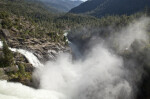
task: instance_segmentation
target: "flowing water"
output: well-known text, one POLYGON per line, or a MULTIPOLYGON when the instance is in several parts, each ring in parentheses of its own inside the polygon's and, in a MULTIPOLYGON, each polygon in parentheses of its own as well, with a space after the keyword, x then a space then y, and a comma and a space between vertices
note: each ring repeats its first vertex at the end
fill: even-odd
POLYGON ((33 53, 26 50, 13 48, 10 48, 11 51, 18 52, 25 56, 30 63, 35 67, 43 67, 44 66, 33 53))
MULTIPOLYGON (((135 73, 131 70, 126 68, 123 58, 115 53, 104 43, 100 41, 96 41, 94 45, 90 46, 89 50, 86 54, 83 59, 76 60, 72 61, 72 55, 68 54, 62 54, 54 61, 49 61, 43 66, 38 59, 33 53, 21 49, 17 49, 9 48, 13 51, 17 51, 25 56, 34 67, 40 67, 42 68, 37 68, 33 74, 33 77, 37 79, 40 83, 39 85, 39 89, 33 89, 18 83, 12 83, 5 81, 0 81, 0 99, 134 99, 135 91, 134 86, 136 85, 136 81, 133 81, 139 76, 140 72, 135 73)), ((115 41, 117 41, 118 45, 121 50, 128 48, 130 48, 131 44, 137 39, 144 40, 146 43, 147 39, 146 33, 144 29, 145 25, 148 21, 147 19, 141 20, 127 27, 120 32, 120 35, 115 38, 115 41), (124 38, 122 41, 122 39, 126 34, 129 40, 126 45, 124 38)), ((72 45, 71 42, 72 52, 73 50, 75 55, 80 57, 80 52, 76 45, 72 45)), ((133 69, 136 71, 136 68, 133 69)))
MULTIPOLYGON (((31 64, 35 67, 43 67, 44 66, 32 52, 22 49, 10 48, 9 48, 11 51, 20 53, 20 54, 24 55, 31 64)), ((2 45, 2 41, 0 41, 0 48, 2 48, 3 44, 2 45)))

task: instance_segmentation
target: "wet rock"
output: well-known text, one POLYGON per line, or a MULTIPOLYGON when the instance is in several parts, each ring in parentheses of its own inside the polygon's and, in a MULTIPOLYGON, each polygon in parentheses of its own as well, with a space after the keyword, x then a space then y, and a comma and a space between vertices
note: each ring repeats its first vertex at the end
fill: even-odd
POLYGON ((53 55, 57 55, 58 54, 56 50, 49 50, 48 52, 53 55))
MULTIPOLYGON (((65 48, 67 47, 59 43, 49 41, 48 39, 44 38, 38 38, 40 39, 34 38, 25 39, 19 38, 9 38, 9 46, 13 47, 11 48, 16 48, 25 49, 33 53, 40 61, 45 62, 49 60, 54 60, 60 52, 70 52, 65 48)), ((18 58, 16 59, 19 61, 21 61, 18 58)))
POLYGON ((14 56, 16 63, 19 62, 29 63, 29 62, 24 55, 21 54, 17 52, 16 53, 15 51, 14 56))
POLYGON ((25 72, 33 72, 34 68, 35 69, 32 65, 33 64, 27 63, 23 66, 25 66, 25 72))
POLYGON ((0 79, 3 80, 8 80, 8 77, 5 73, 4 69, 2 68, 0 68, 0 79))

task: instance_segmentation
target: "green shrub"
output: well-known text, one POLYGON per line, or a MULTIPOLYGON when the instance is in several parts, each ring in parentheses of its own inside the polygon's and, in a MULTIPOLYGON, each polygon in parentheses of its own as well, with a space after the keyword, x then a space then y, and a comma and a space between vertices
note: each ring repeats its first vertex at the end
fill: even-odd
POLYGON ((11 66, 15 65, 14 64, 13 54, 9 49, 7 44, 3 39, 3 50, 2 48, 4 56, 3 61, 3 63, 4 67, 11 66))
POLYGON ((4 59, 2 55, 0 55, 0 67, 4 67, 4 59))
POLYGON ((25 73, 25 68, 23 64, 21 62, 19 65, 19 71, 23 76, 25 73))
POLYGON ((4 12, 0 12, 0 19, 8 18, 9 14, 8 16, 8 13, 4 12))
POLYGON ((12 26, 13 25, 10 19, 6 18, 4 19, 3 19, 2 23, 2 27, 6 29, 10 29, 12 26))

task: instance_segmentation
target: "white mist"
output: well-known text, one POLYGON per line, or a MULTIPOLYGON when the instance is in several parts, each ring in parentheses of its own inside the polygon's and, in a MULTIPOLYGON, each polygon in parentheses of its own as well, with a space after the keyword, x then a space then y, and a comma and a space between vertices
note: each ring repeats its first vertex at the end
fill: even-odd
MULTIPOLYGON (((42 68, 37 68, 33 75, 40 83, 40 89, 38 90, 33 89, 17 83, 9 83, 5 81, 0 81, 0 99, 131 99, 135 98, 133 97, 134 92, 132 84, 137 84, 134 82, 130 83, 126 78, 127 74, 128 73, 132 71, 125 69, 125 68, 122 57, 119 56, 114 53, 103 43, 97 41, 97 43, 91 49, 91 51, 85 56, 87 57, 82 60, 74 61, 72 61, 71 55, 65 53, 60 55, 56 61, 50 61, 42 68)), ((116 42, 119 42, 119 48, 122 50, 126 48, 127 46, 129 49, 130 45, 135 41, 133 40, 139 39, 147 41, 147 38, 144 26, 147 24, 147 20, 146 22, 144 18, 144 21, 139 21, 122 30, 118 36, 114 39, 112 39, 116 42), (125 39, 125 40, 121 40, 124 39, 124 33, 126 33, 127 37, 125 35, 125 38, 129 38, 129 40, 125 39), (139 35, 132 35, 134 34, 138 33, 137 34, 139 35)), ((133 79, 134 76, 128 78, 133 79)), ((25 57, 28 57, 33 55, 29 55, 25 57)), ((20 53, 22 52, 21 50, 20 53)))

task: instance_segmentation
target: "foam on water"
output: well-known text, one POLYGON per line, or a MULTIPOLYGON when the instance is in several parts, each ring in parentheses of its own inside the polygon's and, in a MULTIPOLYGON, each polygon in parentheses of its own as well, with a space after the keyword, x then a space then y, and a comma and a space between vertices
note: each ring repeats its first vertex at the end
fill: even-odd
POLYGON ((5 81, 0 81, 0 99, 65 99, 64 95, 60 93, 54 91, 42 90, 43 89, 36 90, 29 87, 23 85, 19 83, 12 83, 5 81))

